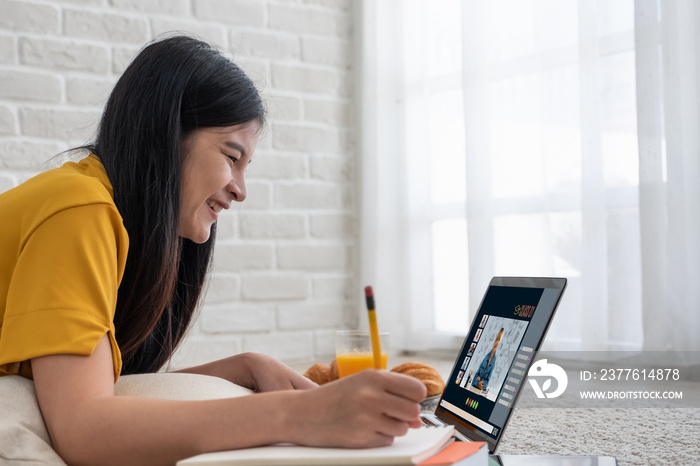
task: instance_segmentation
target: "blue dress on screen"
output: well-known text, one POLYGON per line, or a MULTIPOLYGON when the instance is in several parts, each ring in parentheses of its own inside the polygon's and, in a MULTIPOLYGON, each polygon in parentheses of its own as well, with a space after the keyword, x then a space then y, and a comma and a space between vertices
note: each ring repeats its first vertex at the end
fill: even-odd
POLYGON ((496 361, 496 357, 495 353, 491 358, 490 365, 489 363, 490 352, 485 355, 485 356, 477 371, 472 380, 472 386, 478 388, 479 381, 483 381, 483 388, 485 389, 487 386, 494 366, 496 361))

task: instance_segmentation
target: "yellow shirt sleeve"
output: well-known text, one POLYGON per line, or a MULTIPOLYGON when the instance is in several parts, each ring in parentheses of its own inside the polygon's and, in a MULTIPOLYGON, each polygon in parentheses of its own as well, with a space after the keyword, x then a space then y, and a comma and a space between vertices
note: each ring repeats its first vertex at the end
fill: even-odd
POLYGON ((108 332, 112 347, 115 382, 121 371, 121 355, 116 341, 113 321, 118 289, 123 273, 128 247, 128 238, 120 216, 114 205, 97 203, 74 207, 58 212, 46 220, 33 231, 20 251, 8 290, 0 341, 0 372, 9 372, 3 365, 26 361, 36 357, 53 354, 67 354, 90 355, 104 335, 108 332))

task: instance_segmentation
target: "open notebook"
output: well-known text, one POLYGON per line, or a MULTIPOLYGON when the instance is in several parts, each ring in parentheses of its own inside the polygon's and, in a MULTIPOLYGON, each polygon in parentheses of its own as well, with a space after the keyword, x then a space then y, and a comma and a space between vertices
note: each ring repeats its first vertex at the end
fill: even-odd
MULTIPOLYGON (((203 454, 178 462, 178 466, 257 466, 270 465, 293 466, 332 465, 417 465, 429 459, 442 450, 453 441, 453 426, 412 429, 404 436, 395 438, 393 445, 385 447, 362 449, 328 448, 320 448, 289 445, 276 445, 203 454)), ((488 455, 485 443, 469 456, 469 464, 484 466, 488 465, 488 455)))

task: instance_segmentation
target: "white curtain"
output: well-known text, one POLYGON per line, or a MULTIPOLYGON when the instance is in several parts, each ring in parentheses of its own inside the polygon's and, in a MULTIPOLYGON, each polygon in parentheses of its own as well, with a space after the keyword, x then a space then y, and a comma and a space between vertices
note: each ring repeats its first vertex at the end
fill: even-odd
POLYGON ((700 232, 700 53, 700 4, 692 0, 663 0, 657 5, 657 0, 636 0, 635 5, 635 31, 640 179, 639 193, 641 234, 643 317, 643 338, 645 349, 700 350, 700 232))
POLYGON ((700 245, 699 48, 700 5, 691 0, 584 1, 572 0, 401 0, 367 0, 357 3, 359 111, 362 242, 360 276, 364 284, 375 284, 381 325, 393 332, 395 346, 417 349, 459 344, 492 275, 567 276, 571 283, 546 341, 550 350, 700 350, 700 245))

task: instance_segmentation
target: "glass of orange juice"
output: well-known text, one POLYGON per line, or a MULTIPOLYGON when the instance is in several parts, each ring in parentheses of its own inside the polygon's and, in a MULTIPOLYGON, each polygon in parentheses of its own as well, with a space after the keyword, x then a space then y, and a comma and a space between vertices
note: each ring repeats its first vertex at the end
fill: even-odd
MULTIPOLYGON (((374 368, 374 360, 370 332, 364 331, 340 330, 336 332, 335 342, 336 358, 339 377, 347 376, 365 369, 374 368)), ((389 332, 379 332, 381 351, 381 368, 386 369, 387 365, 389 346, 389 332)))

